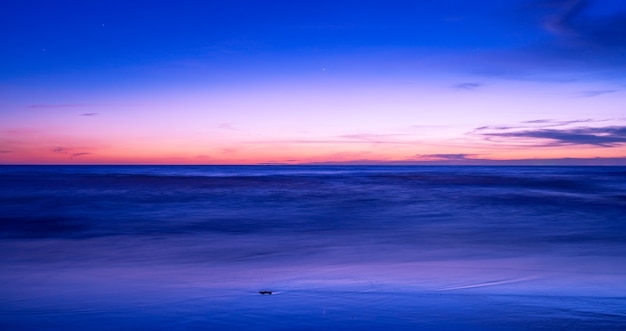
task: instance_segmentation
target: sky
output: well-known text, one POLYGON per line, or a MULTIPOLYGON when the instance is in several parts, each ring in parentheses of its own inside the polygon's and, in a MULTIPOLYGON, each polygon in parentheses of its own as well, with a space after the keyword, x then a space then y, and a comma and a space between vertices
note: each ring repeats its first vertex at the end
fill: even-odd
POLYGON ((626 165, 626 0, 561 0, 317 1, 234 0, 230 1, 44 1, 26 0, 3 3, 0 23, 0 164, 571 164, 626 165))

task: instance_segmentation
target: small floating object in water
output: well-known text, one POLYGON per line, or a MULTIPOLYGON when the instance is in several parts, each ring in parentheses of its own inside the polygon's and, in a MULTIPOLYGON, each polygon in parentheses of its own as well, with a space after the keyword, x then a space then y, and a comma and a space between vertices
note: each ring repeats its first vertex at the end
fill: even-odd
POLYGON ((272 291, 262 290, 264 291, 260 291, 258 292, 262 295, 272 295, 273 293, 272 291))

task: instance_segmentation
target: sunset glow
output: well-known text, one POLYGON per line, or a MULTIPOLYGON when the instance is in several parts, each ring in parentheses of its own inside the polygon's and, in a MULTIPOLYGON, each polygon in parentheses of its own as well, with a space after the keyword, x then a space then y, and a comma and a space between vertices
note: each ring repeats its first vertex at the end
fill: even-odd
POLYGON ((574 164, 593 158, 593 164, 626 164, 626 80, 621 73, 625 67, 623 38, 625 3, 621 1, 483 1, 464 2, 447 0, 433 3, 397 1, 383 7, 377 2, 316 2, 307 4, 257 1, 229 2, 186 2, 176 5, 102 2, 90 7, 79 2, 48 3, 35 11, 23 2, 11 4, 2 12, 3 34, 0 57, 0 164, 143 164, 374 163, 405 162, 483 163, 492 160, 562 160, 574 164))

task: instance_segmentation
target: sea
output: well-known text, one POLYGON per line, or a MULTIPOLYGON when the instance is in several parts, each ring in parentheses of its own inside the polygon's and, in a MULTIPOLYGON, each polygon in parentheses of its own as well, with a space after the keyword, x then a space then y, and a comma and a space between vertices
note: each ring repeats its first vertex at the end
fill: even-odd
POLYGON ((0 166, 0 330, 493 330, 626 330, 626 167, 406 166, 0 166))

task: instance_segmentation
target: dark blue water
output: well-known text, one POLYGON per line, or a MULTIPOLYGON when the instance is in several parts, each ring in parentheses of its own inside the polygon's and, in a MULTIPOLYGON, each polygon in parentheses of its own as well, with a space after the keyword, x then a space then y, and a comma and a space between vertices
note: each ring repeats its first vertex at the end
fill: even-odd
POLYGON ((0 179, 0 330, 318 330, 322 329, 369 330, 385 328, 397 330, 626 330, 626 167, 463 167, 151 166, 1 166, 0 179), (273 291, 271 295, 260 295, 261 290, 273 291))

